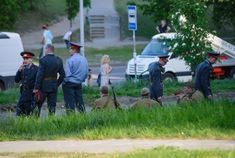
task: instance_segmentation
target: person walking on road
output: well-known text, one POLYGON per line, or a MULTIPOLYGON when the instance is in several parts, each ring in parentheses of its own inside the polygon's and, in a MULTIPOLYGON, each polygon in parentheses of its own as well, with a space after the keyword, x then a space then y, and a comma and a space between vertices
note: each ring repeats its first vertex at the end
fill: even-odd
POLYGON ((57 56, 54 55, 54 46, 51 44, 47 44, 45 47, 45 51, 46 55, 42 58, 39 61, 39 69, 37 75, 34 91, 34 93, 36 93, 40 90, 42 94, 43 98, 43 103, 47 97, 47 103, 50 115, 55 114, 56 108, 57 94, 57 90, 59 86, 62 82, 64 78, 65 74, 63 67, 63 64, 62 59, 57 56), (59 77, 58 79, 58 75, 59 73, 59 77))
POLYGON ((64 34, 63 39, 64 41, 67 49, 71 48, 70 47, 70 42, 72 33, 72 29, 71 28, 64 34))
POLYGON ((196 69, 195 86, 196 90, 198 90, 202 92, 205 98, 212 99, 213 99, 213 96, 210 85, 210 78, 211 70, 213 69, 212 65, 217 61, 220 54, 216 52, 208 52, 208 59, 207 59, 198 65, 196 69))
POLYGON ((42 58, 45 54, 45 48, 47 44, 52 44, 53 36, 52 32, 48 29, 48 24, 46 24, 42 26, 43 32, 42 40, 41 43, 43 46, 40 53, 39 58, 42 58))
POLYGON ((16 114, 17 116, 21 116, 23 115, 28 116, 31 114, 32 110, 32 106, 34 97, 33 92, 35 82, 38 69, 38 66, 37 66, 32 63, 32 59, 34 55, 33 53, 28 51, 25 51, 21 53, 21 55, 23 58, 23 62, 19 69, 18 70, 15 77, 15 82, 17 83, 21 82, 20 91, 20 96, 16 109, 16 114))
POLYGON ((168 61, 168 59, 169 55, 165 54, 161 55, 159 55, 159 60, 158 62, 154 62, 149 65, 149 72, 151 85, 150 88, 150 98, 157 101, 161 105, 162 105, 163 87, 162 78, 162 74, 160 73, 164 70, 163 67, 168 61))
POLYGON ((110 57, 108 55, 104 55, 101 59, 101 64, 100 73, 101 77, 100 78, 101 82, 100 80, 100 84, 101 88, 103 86, 109 86, 110 82, 110 78, 109 76, 112 70, 112 67, 109 65, 110 61, 110 57))
POLYGON ((80 50, 81 46, 79 44, 72 42, 70 42, 70 50, 69 50, 71 57, 66 61, 65 70, 65 76, 64 81, 62 87, 64 95, 65 104, 67 112, 67 113, 74 112, 77 107, 79 112, 85 112, 85 108, 82 93, 82 84, 86 79, 88 75, 88 63, 85 57, 80 54, 80 50))

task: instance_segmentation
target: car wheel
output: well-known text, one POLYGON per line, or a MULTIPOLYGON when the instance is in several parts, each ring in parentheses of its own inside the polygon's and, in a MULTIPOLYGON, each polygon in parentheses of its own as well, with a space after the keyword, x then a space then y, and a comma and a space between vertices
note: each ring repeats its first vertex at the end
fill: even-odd
POLYGON ((5 87, 3 83, 1 81, 0 84, 0 92, 4 91, 5 89, 5 87))
POLYGON ((230 73, 230 77, 231 79, 235 79, 235 68, 232 68, 231 72, 230 73))
POLYGON ((171 73, 165 73, 163 76, 163 80, 166 81, 176 81, 177 80, 175 76, 171 73))

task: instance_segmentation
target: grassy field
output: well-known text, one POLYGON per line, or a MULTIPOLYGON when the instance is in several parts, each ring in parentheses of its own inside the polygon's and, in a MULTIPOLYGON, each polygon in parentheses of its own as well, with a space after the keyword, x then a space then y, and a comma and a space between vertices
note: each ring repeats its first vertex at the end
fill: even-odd
POLYGON ((0 155, 5 156, 7 156, 17 158, 23 158, 21 157, 28 158, 79 158, 84 158, 82 157, 91 158, 144 158, 142 157, 149 158, 200 158, 231 158, 235 157, 235 151, 231 150, 185 150, 176 148, 168 147, 159 147, 161 148, 157 148, 149 150, 137 150, 125 153, 120 153, 102 154, 98 154, 78 153, 66 153, 46 152, 40 152, 13 154, 15 153, 0 153, 0 155))
POLYGON ((66 116, 42 118, 40 119, 29 117, 31 118, 20 118, 16 119, 12 118, 8 118, 0 121, 0 140, 23 140, 21 139, 34 140, 61 139, 97 139, 120 138, 195 138, 204 139, 202 138, 213 139, 235 139, 235 114, 234 102, 227 101, 223 100, 224 101, 212 102, 203 102, 197 103, 195 102, 187 105, 183 104, 179 106, 167 106, 163 108, 159 107, 146 109, 142 108, 134 110, 119 110, 117 111, 113 110, 93 111, 82 115, 78 114, 66 116))
MULTIPOLYGON (((150 83, 146 82, 140 82, 136 83, 130 82, 125 82, 115 86, 115 91, 118 97, 119 96, 131 96, 136 97, 140 96, 140 92, 143 87, 148 87, 150 83)), ((235 90, 235 80, 215 80, 211 82, 212 89, 214 93, 222 92, 226 92, 226 91, 230 92, 234 92, 235 90)), ((14 104, 17 102, 19 95, 19 88, 13 88, 0 93, 0 106, 6 104, 14 104)), ((83 96, 84 94, 85 103, 89 103, 93 102, 96 98, 99 98, 99 88, 97 87, 85 87, 84 89, 83 96)), ((176 91, 180 89, 184 86, 184 83, 174 82, 164 82, 164 95, 171 95, 176 91)), ((59 102, 63 101, 63 94, 61 89, 60 87, 58 93, 57 97, 59 102)))
MULTIPOLYGON (((138 28, 136 32, 137 39, 149 39, 158 32, 155 31, 156 24, 152 19, 150 16, 143 15, 141 10, 139 9, 137 9, 137 28, 138 28)), ((128 28, 127 2, 128 4, 129 0, 114 0, 116 9, 120 17, 121 24, 121 38, 127 38, 127 37, 131 38, 132 36, 132 31, 129 31, 128 28)), ((142 2, 142 0, 135 0, 135 2, 142 2)))
MULTIPOLYGON (((102 56, 105 54, 109 55, 111 59, 111 65, 114 64, 126 64, 128 60, 129 60, 132 58, 133 46, 125 46, 121 47, 112 47, 104 49, 86 48, 85 49, 85 55, 90 65, 91 64, 99 64, 102 56)), ((59 56, 65 61, 65 59, 69 58, 69 53, 67 49, 63 48, 56 48, 55 53, 55 54, 59 56)), ((140 54, 145 45, 137 45, 136 50, 137 50, 137 54, 140 54)), ((34 50, 29 50, 35 53, 37 57, 39 55, 39 51, 38 49, 34 50)))

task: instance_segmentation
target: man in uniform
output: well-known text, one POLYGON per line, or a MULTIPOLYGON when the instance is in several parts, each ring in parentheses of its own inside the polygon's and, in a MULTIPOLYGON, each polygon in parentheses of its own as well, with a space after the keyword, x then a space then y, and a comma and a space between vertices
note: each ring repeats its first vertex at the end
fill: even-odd
POLYGON ((159 103, 155 100, 150 99, 150 93, 149 88, 144 87, 141 91, 141 99, 140 99, 135 103, 134 104, 132 107, 132 108, 143 107, 155 107, 159 106, 159 103))
POLYGON ((212 92, 210 86, 210 74, 213 67, 212 66, 217 60, 220 54, 216 52, 208 52, 208 59, 207 59, 201 63, 197 66, 196 73, 195 86, 196 90, 198 90, 202 92, 205 98, 212 99, 212 92))
POLYGON ((164 71, 163 67, 168 61, 168 59, 169 55, 165 54, 161 54, 163 55, 157 56, 159 57, 159 61, 157 62, 151 63, 149 67, 149 73, 151 85, 150 88, 150 98, 157 101, 162 107, 162 103, 163 89, 162 76, 161 72, 164 71))
POLYGON ((65 75, 63 67, 63 63, 61 59, 58 57, 54 55, 54 46, 51 44, 47 44, 45 48, 45 51, 46 55, 42 58, 39 61, 39 69, 37 75, 34 91, 36 93, 40 90, 42 94, 43 97, 42 102, 47 98, 47 103, 49 111, 49 114, 55 114, 56 107, 57 93, 57 89, 62 82, 64 78, 65 75), (58 75, 57 75, 59 72, 59 77, 57 80, 58 75))
POLYGON ((116 106, 114 100, 110 97, 108 93, 109 93, 108 87, 106 86, 102 86, 100 90, 101 94, 101 98, 95 100, 93 108, 93 110, 100 109, 111 109, 120 108, 120 103, 119 105, 118 101, 116 106))
POLYGON ((70 42, 70 50, 69 50, 71 57, 66 61, 65 70, 65 76, 63 86, 62 85, 64 96, 65 104, 67 112, 67 113, 71 112, 75 112, 75 107, 78 107, 79 112, 85 112, 85 108, 82 93, 82 82, 84 82, 87 77, 88 73, 88 63, 85 57, 80 54, 80 50, 81 46, 79 44, 72 42, 70 42))
POLYGON ((23 62, 19 69, 18 70, 15 77, 15 82, 17 83, 21 82, 20 91, 20 97, 17 106, 16 110, 16 114, 17 116, 26 115, 26 116, 30 115, 32 108, 31 108, 32 106, 34 97, 33 96, 33 90, 35 82, 38 69, 38 67, 32 63, 32 59, 34 55, 32 52, 25 51, 21 53, 21 55, 23 58, 23 62))
POLYGON ((199 101, 203 99, 204 99, 204 97, 202 93, 200 91, 196 90, 195 89, 193 83, 187 83, 185 87, 183 88, 184 89, 176 93, 175 94, 177 98, 177 103, 181 103, 195 101, 199 101))

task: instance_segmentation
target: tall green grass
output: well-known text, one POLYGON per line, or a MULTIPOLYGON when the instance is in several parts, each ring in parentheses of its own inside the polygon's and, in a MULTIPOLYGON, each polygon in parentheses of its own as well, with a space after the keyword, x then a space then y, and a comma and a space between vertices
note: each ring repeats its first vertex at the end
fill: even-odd
POLYGON ((227 101, 220 101, 218 102, 204 102, 187 104, 183 104, 180 106, 171 106, 147 109, 142 108, 134 110, 119 110, 117 111, 113 110, 93 111, 89 113, 57 117, 51 117, 38 119, 30 117, 28 118, 19 118, 15 119, 11 118, 0 120, 0 140, 36 139, 40 140, 49 139, 66 139, 70 138, 85 139, 129 138, 202 138, 225 139, 235 139, 235 103, 227 101))

